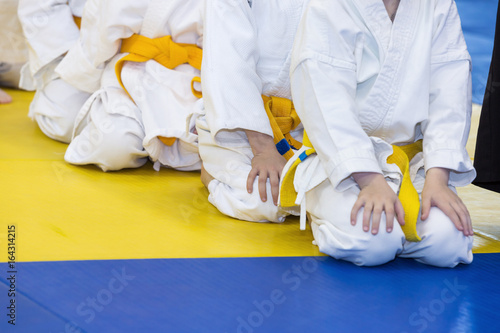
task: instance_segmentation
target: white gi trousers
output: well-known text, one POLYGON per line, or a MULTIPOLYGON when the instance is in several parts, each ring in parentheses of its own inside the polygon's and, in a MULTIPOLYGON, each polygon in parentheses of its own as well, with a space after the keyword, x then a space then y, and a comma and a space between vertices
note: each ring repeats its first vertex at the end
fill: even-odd
MULTIPOLYGON (((386 228, 385 213, 382 214, 378 235, 363 231, 363 207, 358 213, 356 225, 352 226, 350 220, 351 211, 360 193, 360 187, 353 181, 344 183, 345 187, 334 188, 316 154, 313 154, 298 166, 295 176, 295 186, 299 199, 305 197, 304 201, 300 202, 307 211, 315 241, 321 251, 337 259, 347 260, 361 266, 371 266, 383 264, 397 257, 413 258, 422 263, 442 267, 453 267, 460 263, 471 263, 473 257, 472 253, 473 237, 464 235, 438 207, 432 207, 428 219, 424 221, 419 218, 417 224, 417 233, 423 239, 419 242, 407 242, 400 226, 395 219, 393 232, 387 233, 386 228)), ((387 157, 392 155, 392 146, 378 138, 371 138, 380 167, 390 187, 398 194, 402 176, 401 172, 395 164, 387 164, 387 157)), ((415 188, 420 196, 425 180, 423 153, 418 153, 410 163, 410 175, 415 188)), ((285 173, 295 158, 292 158, 285 168, 285 173)), ((450 185, 450 189, 456 190, 450 185)))
MULTIPOLYGON (((202 159, 205 170, 214 178, 208 185, 209 195, 208 200, 224 214, 242 220, 256 222, 283 222, 288 214, 273 204, 270 182, 268 178, 266 188, 268 201, 262 202, 258 188, 258 176, 254 181, 252 194, 247 192, 247 179, 252 167, 251 162, 254 156, 248 140, 242 140, 240 145, 232 147, 220 146, 213 138, 207 125, 205 116, 201 116, 196 122, 199 138, 199 153, 202 159)), ((300 139, 301 131, 295 131, 293 136, 300 139)))
MULTIPOLYGON (((262 202, 259 194, 257 177, 254 183, 254 192, 248 193, 246 186, 253 154, 244 130, 255 131, 273 136, 271 126, 265 111, 261 95, 272 96, 291 99, 289 72, 291 53, 295 32, 307 0, 269 0, 253 1, 251 8, 246 1, 212 0, 207 3, 207 31, 205 37, 207 51, 204 56, 202 73, 205 105, 205 115, 199 118, 196 123, 199 136, 199 150, 205 170, 214 178, 208 186, 210 202, 224 214, 242 220, 258 222, 283 222, 288 213, 275 206, 272 199, 270 181, 267 181, 267 202, 262 202)), ((301 141, 302 129, 301 125, 292 135, 301 141)))
POLYGON ((396 256, 411 257, 428 264, 450 268, 459 263, 471 263, 472 238, 464 236, 438 208, 432 208, 429 219, 418 223, 416 228, 423 240, 418 243, 406 243, 398 226, 389 234, 384 231, 384 220, 377 236, 362 231, 361 214, 355 227, 350 226, 350 213, 360 190, 351 176, 353 173, 370 172, 383 174, 395 192, 399 189, 400 170, 394 165, 388 165, 386 159, 393 151, 389 144, 406 145, 422 139, 423 151, 411 161, 411 176, 416 189, 421 193, 426 171, 436 167, 450 170, 449 187, 468 185, 476 175, 465 147, 470 125, 471 101, 470 56, 467 51, 455 2, 451 0, 401 1, 394 22, 390 20, 383 2, 378 0, 355 0, 333 1, 311 0, 298 30, 292 58, 291 80, 294 102, 317 156, 308 158, 297 170, 295 187, 299 192, 298 197, 309 213, 315 240, 322 251, 336 258, 348 260, 360 265, 375 265, 385 263, 396 256))

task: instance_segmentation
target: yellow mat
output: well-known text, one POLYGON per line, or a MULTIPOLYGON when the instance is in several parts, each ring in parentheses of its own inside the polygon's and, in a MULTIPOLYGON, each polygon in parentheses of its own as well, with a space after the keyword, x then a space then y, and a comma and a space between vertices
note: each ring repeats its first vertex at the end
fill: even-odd
POLYGON ((67 164, 63 159, 66 145, 47 138, 27 116, 28 109, 33 93, 8 91, 14 97, 14 103, 0 106, 0 159, 1 189, 0 194, 1 220, 0 227, 1 261, 6 261, 7 225, 13 224, 17 226, 17 245, 18 261, 33 261, 105 259, 220 257, 259 256, 288 256, 319 255, 317 248, 313 245, 311 232, 299 232, 297 219, 291 219, 283 224, 264 224, 243 222, 223 216, 207 201, 208 193, 199 180, 199 172, 180 172, 164 169, 157 173, 149 163, 140 169, 105 173, 94 167, 80 167, 67 164))
MULTIPOLYGON (((163 169, 159 172, 154 171, 150 163, 139 169, 105 173, 94 167, 79 167, 66 164, 63 159, 66 145, 47 138, 26 115, 33 93, 8 90, 15 100, 11 105, 0 105, 0 262, 7 261, 7 225, 16 225, 16 245, 17 261, 40 261, 163 258, 282 256, 301 256, 320 255, 316 246, 312 245, 313 238, 309 229, 304 232, 299 231, 298 219, 290 218, 283 224, 266 224, 243 222, 223 216, 207 201, 208 193, 199 180, 199 172, 179 172, 163 169)), ((480 246, 475 248, 476 252, 500 252, 497 241, 490 238, 486 243, 481 240, 480 246)), ((497 228, 487 234, 495 238, 497 228)))

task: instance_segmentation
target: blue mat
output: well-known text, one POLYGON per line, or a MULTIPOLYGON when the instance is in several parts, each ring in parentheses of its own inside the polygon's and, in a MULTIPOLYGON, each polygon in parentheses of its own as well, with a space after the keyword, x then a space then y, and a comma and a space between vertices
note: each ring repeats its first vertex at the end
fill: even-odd
MULTIPOLYGON (((423 265, 411 260, 399 259, 381 267, 364 268, 325 257, 132 260, 18 263, 16 290, 16 327, 7 323, 7 299, 2 297, 0 332, 106 332, 237 332, 241 333, 264 332, 440 332, 494 333, 499 331, 500 287, 498 283, 500 254, 477 254, 471 266, 460 266, 454 269, 439 269, 423 265)), ((2 273, 0 280, 0 294, 7 295, 10 284, 2 273)), ((6 273, 6 264, 1 264, 1 272, 6 273)))
POLYGON ((498 0, 456 0, 457 6, 461 17, 463 30, 470 54, 471 54, 473 65, 473 103, 482 104, 489 71, 493 48, 494 36, 497 12, 498 0))

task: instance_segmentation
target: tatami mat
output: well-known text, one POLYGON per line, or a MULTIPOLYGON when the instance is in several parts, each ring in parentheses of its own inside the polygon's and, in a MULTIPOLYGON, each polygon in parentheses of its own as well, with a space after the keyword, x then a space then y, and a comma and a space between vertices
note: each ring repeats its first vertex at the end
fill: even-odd
POLYGON ((0 106, 0 169, 2 189, 0 199, 2 222, 0 237, 6 238, 7 224, 15 224, 17 228, 19 261, 32 261, 107 259, 223 257, 254 256, 287 256, 318 255, 317 247, 313 246, 310 232, 299 232, 297 220, 291 219, 283 224, 273 224, 247 223, 231 219, 219 213, 207 200, 208 193, 199 180, 199 172, 180 172, 166 169, 156 172, 149 163, 140 169, 104 173, 94 166, 83 167, 73 166, 64 162, 63 158, 66 145, 47 138, 27 116, 28 105, 33 93, 11 91, 15 101, 12 105, 0 106))
MULTIPOLYGON (((1 222, 0 237, 5 240, 7 225, 16 224, 19 261, 31 261, 162 258, 285 256, 304 256, 319 255, 317 247, 313 246, 311 231, 299 232, 296 218, 290 218, 283 224, 241 222, 222 215, 207 201, 207 191, 201 184, 198 172, 179 172, 166 169, 156 172, 149 163, 140 169, 104 173, 94 166, 80 167, 67 164, 63 158, 66 145, 47 138, 27 116, 27 112, 32 93, 15 91, 9 91, 14 97, 14 104, 0 106, 0 173, 2 188, 0 192, 1 222)), ((471 185, 460 190, 473 216, 476 234, 475 252, 500 252, 499 203, 500 195, 471 185)), ((475 119, 480 114, 476 110, 475 119)))
MULTIPOLYGON (((207 192, 199 180, 199 172, 180 172, 164 169, 157 173, 149 163, 140 169, 104 173, 94 166, 81 167, 69 165, 63 159, 66 146, 45 137, 27 115, 32 92, 8 91, 14 96, 14 104, 0 106, 0 290, 2 306, 0 332, 55 332, 59 333, 112 332, 332 332, 497 332, 500 289, 496 287, 499 257, 500 247, 499 195, 471 185, 459 190, 471 213, 475 227, 475 258, 472 265, 462 265, 452 270, 426 266, 411 260, 399 259, 380 267, 362 268, 321 255, 313 244, 310 230, 300 232, 296 218, 290 218, 282 224, 244 222, 225 217, 207 202, 207 192), (16 226, 15 263, 8 263, 7 226, 16 226), (16 325, 9 323, 13 312, 16 325), (15 301, 15 309, 9 308, 11 300, 15 301)), ((479 111, 476 107, 473 126, 477 126, 479 111)))

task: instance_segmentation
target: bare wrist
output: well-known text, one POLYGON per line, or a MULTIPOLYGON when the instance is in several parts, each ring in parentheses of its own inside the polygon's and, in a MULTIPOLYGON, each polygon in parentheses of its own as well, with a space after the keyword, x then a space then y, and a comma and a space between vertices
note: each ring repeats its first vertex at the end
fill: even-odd
POLYGON ((272 148, 275 148, 274 141, 273 137, 270 136, 266 134, 254 131, 249 130, 245 130, 245 132, 249 141, 253 154, 256 155, 262 152, 267 151, 272 148))
POLYGON ((436 167, 428 170, 427 169, 426 176, 426 181, 428 181, 438 183, 442 185, 448 185, 449 179, 450 170, 448 169, 436 167))
POLYGON ((351 175, 355 181, 359 186, 362 189, 371 183, 375 181, 385 180, 384 176, 381 174, 373 172, 361 172, 357 173, 354 173, 351 175))

